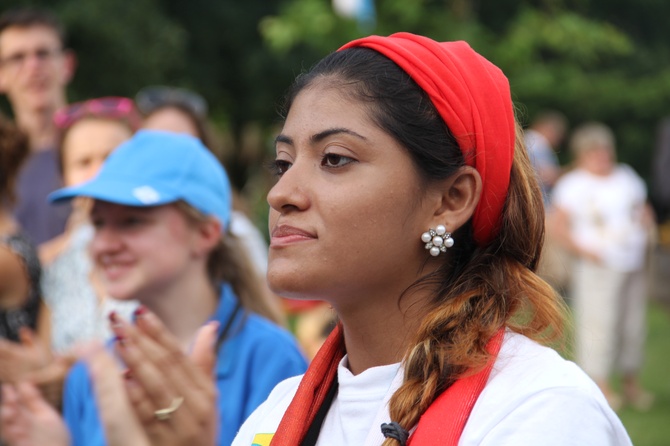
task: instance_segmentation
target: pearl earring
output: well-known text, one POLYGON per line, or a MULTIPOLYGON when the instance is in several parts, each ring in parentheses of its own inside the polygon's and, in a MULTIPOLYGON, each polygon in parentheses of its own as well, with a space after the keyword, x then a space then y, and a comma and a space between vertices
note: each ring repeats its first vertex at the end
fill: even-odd
POLYGON ((447 233, 445 225, 438 225, 435 229, 431 228, 426 232, 421 235, 421 239, 425 244, 425 249, 429 250, 431 256, 437 256, 442 252, 446 252, 447 248, 451 248, 454 244, 454 241, 450 233, 447 233))

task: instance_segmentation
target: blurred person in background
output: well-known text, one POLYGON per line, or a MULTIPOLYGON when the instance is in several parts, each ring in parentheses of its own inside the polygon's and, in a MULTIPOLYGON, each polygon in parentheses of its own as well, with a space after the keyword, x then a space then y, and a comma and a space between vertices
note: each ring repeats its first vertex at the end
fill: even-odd
MULTIPOLYGON (((208 105, 202 96, 190 90, 166 86, 152 86, 141 89, 136 96, 136 103, 144 118, 142 127, 146 129, 166 130, 197 136, 215 155, 219 151, 211 124, 207 119, 208 105)), ((267 288, 267 294, 271 304, 287 313, 292 324, 296 329, 296 336, 310 360, 325 338, 322 334, 328 334, 327 329, 332 326, 332 312, 324 302, 314 301, 280 300, 267 288)), ((239 194, 234 192, 233 204, 234 208, 231 220, 231 231, 244 243, 258 271, 260 281, 265 284, 265 276, 267 271, 268 247, 264 237, 258 229, 241 209, 245 207, 239 194)))
POLYGON ((58 169, 56 150, 58 130, 53 121, 53 115, 56 110, 66 105, 66 87, 74 74, 75 60, 73 53, 65 48, 65 37, 63 27, 55 16, 46 11, 34 9, 13 9, 5 12, 0 18, 0 92, 6 95, 12 108, 15 120, 20 129, 27 133, 31 153, 17 180, 17 201, 14 212, 19 224, 31 240, 38 245, 62 233, 64 229, 69 210, 68 206, 50 206, 46 199, 48 194, 62 185, 58 169))
MULTIPOLYGON (((137 106, 143 117, 142 128, 152 130, 162 130, 191 135, 197 137, 220 161, 221 149, 212 125, 208 118, 208 105, 205 99, 197 93, 187 89, 168 86, 148 86, 138 92, 135 98, 137 106)), ((267 269, 268 244, 262 234, 243 210, 247 208, 243 199, 237 191, 233 190, 233 206, 230 225, 230 232, 236 236, 245 248, 257 272, 258 280, 263 289, 268 305, 274 307, 277 314, 285 315, 284 307, 281 300, 276 297, 267 287, 265 277, 267 269)))
MULTIPOLYGON (((149 129, 170 131, 192 135, 200 139, 204 145, 218 157, 220 151, 211 124, 208 119, 208 104, 202 96, 190 90, 166 86, 151 86, 140 90, 136 96, 136 104, 143 116, 142 128, 149 129)), ((258 270, 260 278, 264 278, 267 268, 267 254, 268 246, 259 230, 243 212, 237 208, 243 207, 240 203, 241 199, 238 193, 234 192, 233 201, 233 210, 230 229, 246 246, 253 262, 258 270)))
MULTIPOLYGON (((260 287, 244 250, 229 230, 231 207, 231 190, 226 173, 213 155, 195 137, 160 131, 142 130, 112 153, 94 180, 55 192, 54 199, 89 197, 95 200, 90 217, 96 229, 91 245, 92 256, 101 273, 105 288, 111 296, 124 300, 136 299, 143 304, 134 313, 135 322, 140 327, 162 322, 176 340, 171 358, 191 349, 201 326, 213 327, 217 337, 206 348, 216 354, 212 364, 218 392, 210 391, 197 397, 175 395, 168 401, 156 401, 156 408, 145 407, 154 426, 154 444, 167 444, 188 432, 182 431, 164 436, 160 428, 168 425, 173 412, 188 416, 204 406, 209 424, 197 428, 218 438, 216 445, 228 445, 244 420, 266 397, 278 382, 305 371, 306 363, 291 335, 273 323, 280 318, 261 296, 260 287), (216 411, 208 406, 216 401, 216 411)), ((64 398, 64 414, 69 430, 60 422, 49 436, 51 445, 93 446, 107 444, 98 413, 100 408, 90 381, 89 369, 82 363, 76 365, 68 376, 64 398)), ((22 444, 22 424, 14 418, 12 388, 4 389, 3 431, 9 444, 22 444)), ((116 335, 114 350, 124 360, 138 352, 129 344, 131 327, 117 314, 109 316, 116 335)), ((176 385, 188 379, 166 358, 161 371, 170 373, 176 385)), ((130 390, 138 390, 131 372, 124 375, 130 390)), ((153 358, 153 351, 139 359, 149 365, 153 358)), ((34 425, 37 430, 53 426, 34 425)), ((117 426, 123 431, 131 426, 117 426)), ((114 363, 108 371, 117 370, 114 363)))
POLYGON ((652 191, 651 195, 657 217, 660 224, 668 223, 668 233, 665 238, 670 242, 670 177, 668 174, 670 171, 670 116, 666 116, 659 122, 657 131, 655 148, 652 166, 652 191))
MULTIPOLYGON (((109 312, 116 311, 127 316, 136 308, 137 303, 116 301, 107 297, 92 275, 88 246, 93 234, 93 228, 89 222, 90 200, 82 199, 74 200, 66 231, 55 238, 41 245, 40 254, 42 269, 41 289, 46 307, 41 310, 45 321, 41 330, 40 342, 29 342, 21 347, 17 345, 0 345, 0 358, 6 348, 11 347, 13 368, 26 373, 48 390, 48 399, 56 407, 60 407, 62 395, 62 384, 69 369, 74 362, 74 355, 68 350, 78 342, 91 339, 107 339, 111 333, 107 326, 106 317, 109 312), (44 359, 37 362, 33 360, 38 355, 44 359)), ((139 118, 132 100, 127 98, 100 98, 70 105, 55 112, 54 120, 60 132, 57 152, 60 169, 66 185, 73 186, 91 179, 96 173, 103 161, 116 146, 128 139, 139 124, 139 118)))
POLYGON ((563 294, 564 294, 570 280, 571 258, 569 254, 555 238, 552 225, 553 221, 549 204, 552 188, 562 172, 556 152, 564 138, 567 128, 567 118, 559 111, 547 110, 537 114, 532 121, 530 127, 525 130, 524 139, 532 165, 537 175, 542 192, 547 216, 545 223, 547 227, 542 254, 538 268, 538 274, 563 294))
POLYGON ((525 130, 524 135, 525 142, 531 162, 537 174, 545 202, 547 204, 551 190, 561 172, 561 168, 556 153, 556 151, 564 138, 567 127, 567 120, 564 115, 556 111, 543 111, 534 118, 529 128, 525 130))
POLYGON ((49 340, 49 326, 48 313, 42 299, 41 288, 41 268, 35 247, 25 235, 9 210, 14 198, 16 177, 22 164, 29 155, 28 137, 6 118, 0 116, 0 383, 15 383, 24 379, 30 379, 38 385, 47 398, 51 400, 54 387, 35 376, 34 372, 41 370, 52 361, 52 355, 47 347, 49 340))
POLYGON ((657 219, 658 225, 657 243, 653 252, 651 270, 651 298, 665 304, 667 308, 670 308, 670 268, 670 144, 670 116, 665 116, 660 120, 657 130, 655 149, 651 169, 651 188, 650 193, 651 199, 657 219))
POLYGON ((639 373, 642 366, 646 332, 646 317, 647 287, 646 260, 649 235, 654 223, 644 182, 627 164, 617 164, 615 138, 611 129, 601 123, 587 123, 575 130, 570 139, 570 146, 574 159, 574 169, 559 179, 555 185, 552 202, 556 237, 575 257, 572 274, 571 295, 575 317, 576 362, 597 382, 613 408, 618 409, 625 402, 641 410, 649 409, 654 397, 644 390, 639 381, 639 373), (618 369, 623 373, 623 398, 612 390, 610 381, 613 372, 618 369))
MULTIPOLYGON (((27 136, 5 117, 0 116, 0 339, 17 342, 21 340, 21 328, 26 327, 33 331, 38 330, 46 342, 48 338, 48 325, 44 321, 38 325, 41 308, 41 268, 35 248, 23 233, 22 229, 9 210, 15 199, 15 186, 14 181, 23 163, 29 155, 29 148, 27 136)), ((6 364, 0 349, 0 370, 12 364, 6 364)), ((1 374, 0 381, 7 381, 7 376, 1 374)))
MULTIPOLYGON (((107 325, 107 316, 112 310, 128 317, 136 307, 137 303, 117 301, 108 297, 94 273, 88 250, 94 231, 89 216, 92 200, 82 197, 72 201, 72 211, 63 234, 42 245, 40 252, 44 270, 43 287, 46 302, 51 311, 51 346, 57 353, 65 353, 78 342, 93 339, 107 339, 111 334, 107 325)), ((76 103, 56 111, 54 119, 59 130, 58 159, 65 186, 76 186, 92 179, 112 150, 131 137, 140 124, 140 117, 131 99, 120 97, 103 97, 76 103)))

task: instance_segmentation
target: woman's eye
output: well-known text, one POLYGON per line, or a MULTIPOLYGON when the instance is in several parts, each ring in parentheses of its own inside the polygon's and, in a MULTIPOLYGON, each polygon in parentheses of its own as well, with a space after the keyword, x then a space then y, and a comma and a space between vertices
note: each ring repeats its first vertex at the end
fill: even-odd
POLYGON ((89 158, 84 158, 76 161, 76 165, 79 167, 86 167, 91 164, 91 159, 89 158))
POLYGON ((278 159, 271 163, 269 167, 272 173, 276 176, 282 176, 292 165, 289 161, 278 159))
POLYGON ((123 225, 127 227, 131 227, 136 226, 142 223, 144 219, 137 217, 128 217, 123 221, 123 225))
POLYGON ((355 160, 347 156, 331 153, 329 154, 325 154, 322 159, 321 165, 325 167, 337 168, 342 167, 350 163, 355 161, 355 160))

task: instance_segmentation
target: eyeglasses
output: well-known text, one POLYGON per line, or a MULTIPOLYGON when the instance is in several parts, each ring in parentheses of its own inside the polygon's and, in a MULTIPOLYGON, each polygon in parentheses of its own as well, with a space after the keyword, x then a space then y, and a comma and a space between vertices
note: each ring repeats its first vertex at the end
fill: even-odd
POLYGON ((137 94, 135 100, 138 108, 142 114, 147 115, 159 108, 170 105, 175 105, 187 108, 198 117, 205 119, 207 115, 208 109, 206 100, 201 96, 196 93, 185 89, 162 86, 151 86, 143 89, 137 94))
POLYGON ((14 68, 18 68, 23 66, 28 58, 31 56, 35 57, 38 61, 43 62, 49 61, 62 54, 63 50, 61 49, 40 48, 32 52, 21 52, 8 56, 0 61, 0 65, 4 67, 14 68))
POLYGON ((87 117, 91 117, 117 119, 123 119, 130 125, 133 130, 138 128, 140 119, 136 109, 132 100, 124 97, 104 97, 75 103, 60 109, 55 112, 54 117, 54 123, 61 129, 66 129, 82 118, 87 117))

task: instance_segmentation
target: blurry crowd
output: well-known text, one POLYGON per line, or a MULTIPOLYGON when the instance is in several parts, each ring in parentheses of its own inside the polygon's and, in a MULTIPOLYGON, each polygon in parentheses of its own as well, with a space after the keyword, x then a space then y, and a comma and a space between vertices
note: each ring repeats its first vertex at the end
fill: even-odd
MULTIPOLYGON (((96 228, 137 225, 134 214, 119 220, 133 205, 116 197, 113 187, 109 186, 110 201, 120 208, 97 207, 89 196, 74 195, 71 201, 62 202, 49 195, 61 187, 75 188, 92 180, 115 148, 132 146, 135 138, 158 131, 191 135, 204 147, 217 154, 217 143, 208 119, 208 102, 195 92, 171 86, 149 86, 140 90, 134 98, 106 96, 68 104, 66 90, 76 70, 76 55, 65 46, 64 29, 55 17, 37 9, 6 12, 0 19, 0 89, 11 105, 13 119, 0 115, 0 383, 13 383, 27 379, 37 384, 48 402, 60 409, 64 399, 77 397, 63 393, 64 382, 76 362, 75 347, 86 340, 107 340, 115 334, 109 329, 109 318, 136 319, 154 295, 167 289, 183 271, 150 282, 155 289, 130 292, 116 289, 112 298, 104 276, 124 267, 122 261, 101 272, 116 254, 110 240, 93 240, 96 228)), ((644 352, 646 302, 648 294, 648 253, 655 237, 656 216, 649 204, 645 183, 631 167, 616 161, 617 146, 613 131, 602 123, 592 122, 569 128, 568 119, 554 110, 537 115, 526 132, 526 144, 544 192, 547 227, 542 275, 565 295, 575 315, 575 359, 597 383, 614 409, 627 403, 645 411, 654 399, 638 382, 644 352), (566 139, 572 161, 561 166, 556 151, 566 139), (621 395, 611 389, 611 376, 618 370, 625 376, 621 395)), ((235 285, 238 276, 227 278, 243 306, 263 315, 275 326, 286 326, 286 307, 265 285, 267 246, 264 236, 244 212, 233 208, 226 231, 239 241, 234 255, 248 259, 240 271, 256 285, 235 285)), ((303 373, 306 364, 303 354, 310 359, 334 325, 331 312, 322 305, 309 303, 297 309, 305 316, 292 326, 300 341, 300 350, 287 334, 284 348, 275 344, 287 331, 272 332, 273 348, 293 351, 281 357, 290 363, 277 367, 287 376, 303 373)), ((242 420, 284 376, 256 377, 268 383, 238 417, 242 420)), ((169 327, 171 310, 157 305, 152 309, 169 327)), ((221 318, 221 324, 235 332, 236 312, 221 318)), ((157 264, 173 253, 158 244, 157 264)), ((140 192, 149 203, 152 198, 150 188, 140 192)), ((79 415, 86 412, 85 404, 79 401, 79 415)), ((168 163, 157 151, 155 161, 168 163)), ((193 330, 182 337, 187 345, 193 330)), ((92 438, 87 430, 81 438, 92 438)), ((123 168, 114 174, 123 177, 123 168)), ((271 363, 272 354, 263 358, 271 363)))
MULTIPOLYGON (((13 120, 0 114, 0 383, 14 383, 27 380, 36 384, 49 403, 61 410, 77 378, 71 378, 64 393, 66 375, 75 376, 76 346, 91 340, 105 341, 114 336, 109 321, 136 319, 144 307, 135 297, 152 293, 134 291, 109 293, 101 266, 108 259, 124 256, 117 247, 93 243, 95 228, 107 223, 104 216, 93 220, 95 200, 85 195, 57 204, 48 196, 58 189, 83 185, 96 176, 113 149, 129 141, 139 130, 152 132, 189 135, 198 140, 218 166, 216 138, 208 119, 208 102, 196 92, 168 86, 151 86, 141 89, 134 98, 106 96, 68 104, 66 90, 76 70, 76 55, 66 47, 64 29, 57 18, 45 10, 21 9, 5 12, 0 19, 0 89, 12 108, 13 120)), ((236 246, 220 249, 235 258, 223 273, 209 268, 217 293, 223 276, 244 309, 221 315, 222 332, 219 341, 222 345, 226 336, 238 337, 246 309, 262 315, 275 326, 286 325, 285 309, 264 283, 268 246, 261 232, 242 211, 234 210, 226 217, 225 240, 236 240, 236 246)), ((272 368, 272 356, 257 359, 268 363, 266 376, 254 376, 258 389, 247 389, 238 402, 229 402, 233 412, 229 435, 233 435, 243 420, 282 378, 304 372, 305 360, 289 337, 277 343, 277 333, 268 334, 264 342, 284 358, 272 368)), ((167 146, 164 153, 155 153, 145 162, 166 170, 188 160, 183 154, 171 160, 167 146)), ((177 289, 174 276, 145 279, 149 286, 165 288, 165 280, 177 289)), ((80 441, 88 441, 95 436, 93 426, 81 427, 80 441)), ((173 254, 168 245, 155 246, 153 255, 165 257, 173 254)), ((229 202, 239 202, 226 179, 219 192, 229 194, 229 202)), ((185 207, 204 201, 202 189, 192 201, 183 190, 185 207)), ((189 179, 193 188, 206 188, 205 178, 189 179)), ((190 264, 172 274, 179 279, 194 267, 190 264)), ((117 225, 129 228, 137 217, 129 216, 117 225)), ((78 425, 83 407, 75 404, 74 423, 78 425)), ((156 187, 175 178, 161 178, 157 172, 156 187)), ((197 299, 184 296, 191 308, 197 308, 197 299)), ((112 183, 103 194, 111 194, 118 193, 112 183)), ((149 181, 151 167, 140 165, 149 181)), ((145 235, 138 244, 156 242, 145 235)), ((141 162, 139 154, 127 164, 141 162)), ((183 212, 192 218, 190 207, 183 212)), ((225 284, 220 293, 229 293, 225 284)), ((123 177, 125 166, 117 174, 123 177)), ((156 269, 166 266, 157 262, 156 269)), ((263 350, 253 349, 256 356, 263 350)))
POLYGON ((657 237, 656 213, 650 204, 646 183, 630 166, 617 161, 617 145, 613 130, 601 122, 581 123, 572 129, 568 129, 568 119, 558 111, 544 111, 535 116, 525 134, 526 144, 544 194, 546 217, 545 245, 539 273, 565 296, 574 316, 574 359, 597 383, 613 408, 618 409, 627 403, 640 410, 649 410, 655 398, 641 386, 639 379, 645 343, 647 302, 650 292, 650 259, 657 237), (569 161, 562 166, 556 153, 565 141, 569 154, 569 161), (622 379, 621 393, 615 392, 612 385, 613 377, 621 375, 622 379))

